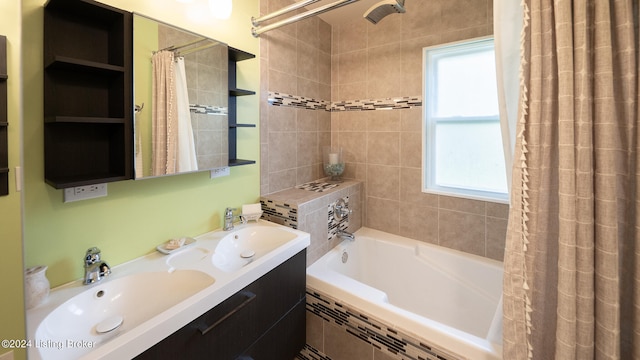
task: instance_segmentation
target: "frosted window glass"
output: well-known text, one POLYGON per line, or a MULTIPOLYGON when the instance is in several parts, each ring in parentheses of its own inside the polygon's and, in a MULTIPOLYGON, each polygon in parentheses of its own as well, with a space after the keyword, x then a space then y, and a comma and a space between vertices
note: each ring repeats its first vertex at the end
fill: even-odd
POLYGON ((494 53, 491 49, 482 51, 463 54, 448 54, 435 59, 436 92, 435 117, 474 116, 498 116, 498 104, 494 53))
POLYGON ((424 183, 423 187, 424 191, 478 199, 506 202, 508 192, 498 106, 493 39, 484 39, 424 49, 425 78, 424 85, 424 125, 423 147, 425 151, 423 159, 424 183))
POLYGON ((495 192, 504 192, 507 186, 505 172, 503 151, 500 132, 500 124, 495 122, 457 123, 439 123, 436 129, 437 133, 435 150, 436 156, 435 183, 440 186, 495 192))

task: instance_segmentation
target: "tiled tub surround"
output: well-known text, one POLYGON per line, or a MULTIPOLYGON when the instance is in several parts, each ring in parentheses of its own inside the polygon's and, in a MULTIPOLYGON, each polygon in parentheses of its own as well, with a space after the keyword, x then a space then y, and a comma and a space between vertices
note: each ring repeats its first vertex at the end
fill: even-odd
POLYGON ((502 315, 501 295, 502 287, 502 263, 368 228, 362 228, 355 233, 356 241, 343 241, 307 269, 307 344, 333 359, 372 359, 373 353, 380 351, 396 359, 501 359, 502 315))
MULTIPOLYGON (((422 93, 422 51, 424 47, 490 35, 493 29, 492 0, 405 0, 406 13, 387 17, 376 26, 360 19, 332 27, 315 17, 261 35, 261 167, 261 194, 266 195, 322 177, 321 154, 322 145, 341 146, 347 165, 344 177, 363 181, 363 224, 369 227, 502 261, 507 222, 508 205, 421 193, 422 107, 388 111, 316 111, 298 107, 270 106, 268 93, 271 89, 312 99, 329 99, 335 104, 351 99, 378 99, 410 97, 422 93)), ((261 12, 265 14, 295 2, 291 0, 261 1, 261 12)))
MULTIPOLYGON (((260 199, 263 210, 263 218, 276 222, 285 219, 285 225, 310 233, 312 241, 307 249, 307 262, 309 266, 342 240, 335 238, 331 238, 330 231, 335 234, 338 226, 344 227, 344 222, 341 226, 334 222, 330 216, 331 205, 341 198, 348 198, 349 209, 353 211, 348 216, 347 231, 354 232, 362 226, 362 182, 353 180, 345 180, 336 186, 320 192, 296 188, 289 189, 264 196, 260 199), (331 222, 334 226, 330 229, 331 222)), ((318 180, 317 183, 328 183, 328 181, 318 180)))

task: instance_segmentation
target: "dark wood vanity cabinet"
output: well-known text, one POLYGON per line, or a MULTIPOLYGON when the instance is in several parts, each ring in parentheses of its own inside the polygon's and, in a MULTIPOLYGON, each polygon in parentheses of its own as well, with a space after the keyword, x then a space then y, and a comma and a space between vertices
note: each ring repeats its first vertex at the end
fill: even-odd
POLYGON ((8 162, 8 100, 7 81, 8 77, 7 72, 7 63, 6 40, 6 36, 0 36, 0 195, 8 195, 9 191, 8 180, 9 167, 8 162))
POLYGON ((45 182, 56 188, 63 188, 128 179, 133 175, 132 78, 132 14, 91 0, 50 0, 44 9, 44 122, 45 182))
POLYGON ((269 360, 293 360, 305 344, 306 327, 305 323, 306 250, 303 250, 268 273, 264 275, 229 298, 140 355, 135 359, 164 359, 269 360))

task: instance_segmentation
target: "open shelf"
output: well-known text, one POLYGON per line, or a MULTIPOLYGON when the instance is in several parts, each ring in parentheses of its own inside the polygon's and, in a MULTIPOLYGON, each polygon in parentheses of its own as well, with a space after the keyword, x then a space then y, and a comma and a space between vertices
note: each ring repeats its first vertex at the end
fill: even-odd
POLYGON ((229 100, 229 112, 228 116, 229 128, 228 138, 229 150, 229 166, 237 166, 255 164, 254 160, 237 159, 237 128, 247 128, 256 127, 256 124, 247 124, 237 123, 237 104, 236 97, 243 96, 256 95, 255 91, 240 89, 236 88, 237 80, 237 62, 255 58, 255 55, 229 46, 228 51, 229 64, 228 68, 229 100))
POLYGON ((76 186, 130 179, 133 177, 132 72, 132 14, 92 0, 49 0, 45 8, 44 21, 44 92, 45 182, 58 189, 76 186))

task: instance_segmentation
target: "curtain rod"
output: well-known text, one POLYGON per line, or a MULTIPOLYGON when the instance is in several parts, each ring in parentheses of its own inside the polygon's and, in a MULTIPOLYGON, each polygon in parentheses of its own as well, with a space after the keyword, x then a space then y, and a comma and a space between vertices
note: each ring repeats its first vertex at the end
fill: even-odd
MULTIPOLYGON (((186 50, 182 52, 178 52, 177 55, 180 56, 186 55, 192 53, 200 51, 219 44, 220 43, 210 43, 199 47, 186 50)), ((177 50, 173 50, 171 51, 175 51, 177 50)))
POLYGON ((202 38, 183 44, 179 46, 176 46, 172 45, 168 47, 155 51, 154 52, 154 53, 166 50, 175 51, 180 49, 186 47, 193 45, 206 40, 210 40, 212 39, 204 38, 202 38))
POLYGON ((252 22, 253 26, 258 26, 265 21, 292 11, 314 3, 321 0, 303 0, 290 5, 278 10, 271 13, 258 18, 251 17, 252 22))
POLYGON ((275 29, 282 26, 286 25, 332 10, 355 2, 360 0, 338 0, 336 2, 322 6, 288 18, 277 22, 272 24, 261 27, 253 27, 251 31, 254 37, 258 37, 262 33, 275 29))

